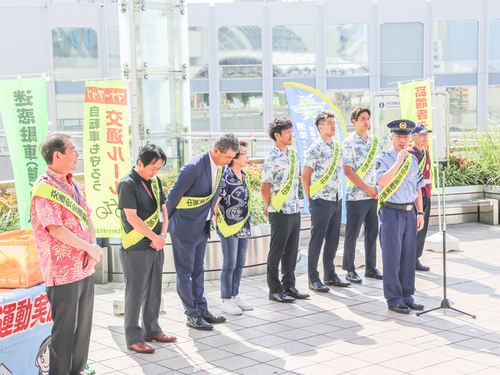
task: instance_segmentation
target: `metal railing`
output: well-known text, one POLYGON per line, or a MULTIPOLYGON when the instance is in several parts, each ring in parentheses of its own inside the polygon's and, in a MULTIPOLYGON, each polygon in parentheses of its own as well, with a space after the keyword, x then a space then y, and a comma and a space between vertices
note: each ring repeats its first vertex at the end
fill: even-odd
MULTIPOLYGON (((250 156, 250 162, 259 164, 263 162, 268 150, 272 147, 273 141, 266 133, 262 132, 249 133, 237 132, 239 133, 234 133, 237 137, 249 143, 249 147, 248 148, 250 156), (259 150, 259 146, 263 146, 259 150)), ((191 132, 193 155, 196 155, 211 147, 214 141, 221 135, 228 132, 209 132, 207 136, 207 132, 191 132)))

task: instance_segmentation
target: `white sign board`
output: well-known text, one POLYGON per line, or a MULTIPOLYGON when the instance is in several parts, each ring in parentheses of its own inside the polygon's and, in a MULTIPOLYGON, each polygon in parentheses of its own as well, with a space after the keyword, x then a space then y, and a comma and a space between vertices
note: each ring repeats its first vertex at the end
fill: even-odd
MULTIPOLYGON (((372 94, 371 99, 371 125, 372 133, 381 139, 384 149, 389 149, 391 145, 389 137, 390 133, 386 125, 394 120, 401 119, 399 93, 397 92, 382 92, 372 94)), ((449 134, 448 105, 449 99, 447 91, 434 91, 432 98, 433 133, 432 133, 434 157, 434 161, 447 161, 449 153, 449 134)))

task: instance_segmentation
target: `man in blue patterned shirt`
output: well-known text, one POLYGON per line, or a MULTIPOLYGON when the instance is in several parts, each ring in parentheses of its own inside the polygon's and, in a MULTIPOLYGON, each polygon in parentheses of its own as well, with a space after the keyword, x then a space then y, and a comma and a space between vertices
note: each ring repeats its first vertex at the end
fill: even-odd
POLYGON ((336 130, 335 117, 331 111, 322 111, 315 117, 315 124, 319 131, 320 135, 309 148, 306 153, 302 177, 304 190, 308 199, 311 213, 311 234, 308 249, 308 265, 309 289, 319 292, 327 292, 331 290, 321 282, 317 268, 321 250, 324 240, 323 263, 325 284, 346 287, 351 284, 341 281, 335 271, 334 259, 338 248, 342 213, 342 163, 340 155, 340 143, 332 140, 336 130))
POLYGON ((376 155, 382 151, 382 144, 378 139, 368 133, 370 125, 370 109, 357 106, 351 113, 351 121, 356 130, 342 142, 342 157, 344 173, 348 179, 346 195, 346 212, 347 218, 343 257, 343 269, 347 271, 346 279, 354 283, 361 283, 362 279, 356 273, 354 264, 356 243, 362 224, 364 224, 365 276, 382 280, 384 276, 376 269, 376 242, 378 234, 378 223, 377 206, 378 192, 376 188, 374 162, 376 155))
POLYGON ((278 302, 293 302, 297 299, 306 299, 310 295, 299 292, 295 287, 295 269, 299 247, 300 225, 300 216, 298 199, 299 173, 297 155, 294 149, 287 147, 292 144, 293 135, 291 119, 284 117, 279 117, 270 122, 268 133, 275 144, 267 156, 262 167, 261 184, 261 192, 265 207, 264 215, 269 216, 271 228, 271 238, 267 264, 267 280, 269 288, 269 299, 278 302), (279 279, 279 265, 281 259, 282 280, 279 279))

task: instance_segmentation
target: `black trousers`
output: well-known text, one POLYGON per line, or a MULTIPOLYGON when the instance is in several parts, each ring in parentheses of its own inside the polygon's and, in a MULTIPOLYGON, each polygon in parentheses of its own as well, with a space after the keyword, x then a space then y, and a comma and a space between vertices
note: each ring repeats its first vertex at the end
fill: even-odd
POLYGON ((202 235, 198 243, 189 243, 176 236, 172 236, 172 246, 176 271, 177 289, 178 294, 185 309, 185 314, 189 317, 197 317, 209 310, 206 299, 204 296, 204 261, 208 238, 206 235, 202 235))
POLYGON ((164 259, 164 249, 158 251, 152 248, 143 250, 120 250, 120 258, 123 270, 125 283, 125 292, 124 321, 126 344, 130 346, 143 341, 143 337, 151 337, 162 332, 158 322, 161 299, 162 274, 164 259), (142 307, 142 328, 139 324, 139 316, 142 307))
POLYGON ((376 242, 378 234, 378 230, 377 199, 367 199, 369 200, 349 201, 346 202, 347 218, 343 258, 343 269, 349 272, 355 271, 355 267, 354 263, 355 257, 356 242, 359 235, 362 223, 364 226, 364 236, 365 264, 366 270, 376 268, 376 242))
POLYGON ((415 213, 411 211, 404 211, 391 208, 381 207, 379 214, 380 227, 379 230, 379 237, 382 249, 383 272, 384 270, 383 285, 384 295, 390 308, 402 303, 414 303, 413 295, 415 291, 415 274, 416 240, 417 236, 416 217, 415 213))
POLYGON ((49 375, 77 375, 84 370, 88 358, 94 302, 94 285, 93 276, 89 276, 82 280, 68 284, 46 287, 47 296, 52 308, 52 314, 53 324, 50 351, 50 364, 49 375))
POLYGON ((300 226, 300 213, 290 214, 280 213, 269 213, 269 219, 271 227, 271 233, 270 248, 267 261, 267 280, 270 293, 279 293, 288 288, 295 286, 295 270, 299 248, 300 226), (281 260, 281 266, 282 280, 279 279, 279 264, 281 260))
POLYGON ((308 271, 309 281, 313 283, 319 280, 318 263, 321 250, 324 240, 323 258, 324 280, 332 280, 332 277, 335 273, 334 259, 338 248, 341 223, 342 209, 342 199, 336 202, 320 199, 310 199, 309 203, 311 214, 311 234, 308 249, 308 271))
MULTIPOLYGON (((418 232, 417 237, 417 246, 416 259, 417 261, 422 256, 426 238, 427 234, 429 221, 430 217, 431 203, 431 197, 422 197, 423 201, 424 223, 423 228, 418 232)), ((416 207, 415 208, 415 212, 417 212, 416 207)))

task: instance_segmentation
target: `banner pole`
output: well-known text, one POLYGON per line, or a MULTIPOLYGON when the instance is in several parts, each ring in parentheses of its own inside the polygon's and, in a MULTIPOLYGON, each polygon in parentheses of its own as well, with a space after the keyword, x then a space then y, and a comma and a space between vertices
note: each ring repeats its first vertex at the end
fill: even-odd
POLYGON ((50 113, 50 132, 53 133, 55 132, 55 128, 54 107, 54 101, 55 103, 54 96, 54 89, 53 85, 55 85, 55 79, 53 80, 54 75, 51 69, 50 71, 50 68, 48 72, 49 76, 49 93, 50 113))
MULTIPOLYGON (((443 232, 442 231, 442 227, 441 206, 440 202, 441 198, 440 196, 439 181, 439 164, 434 157, 433 162, 433 167, 435 167, 436 173, 437 188, 436 189, 438 196, 438 225, 439 233, 443 232)), ((431 85, 432 113, 435 114, 435 107, 436 103, 435 96, 435 78, 434 76, 429 79, 431 85)), ((435 142, 433 138, 434 153, 437 157, 437 141, 435 142)), ((445 196, 443 190, 443 201, 445 196)))

